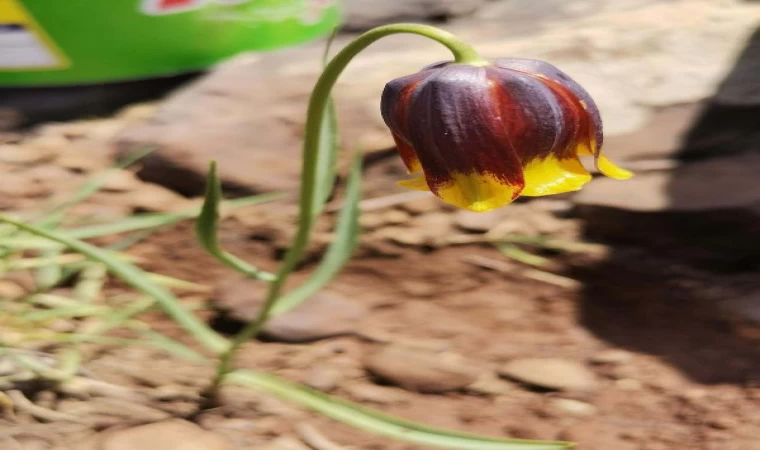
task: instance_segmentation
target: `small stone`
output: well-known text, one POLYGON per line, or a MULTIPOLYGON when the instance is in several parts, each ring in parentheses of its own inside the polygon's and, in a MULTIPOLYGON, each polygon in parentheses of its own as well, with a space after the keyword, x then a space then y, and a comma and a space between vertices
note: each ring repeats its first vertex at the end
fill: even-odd
POLYGON ((471 393, 478 395, 489 396, 497 396, 506 394, 514 389, 514 385, 507 381, 496 376, 495 374, 489 372, 482 375, 473 383, 467 386, 466 385, 466 390, 471 393))
POLYGON ((622 350, 606 350, 598 353, 592 356, 588 361, 594 364, 602 364, 617 365, 626 363, 630 361, 633 357, 632 353, 622 350))
POLYGON ((330 392, 336 389, 339 385, 343 376, 338 368, 329 366, 317 366, 308 371, 305 377, 304 383, 308 386, 323 392, 330 392))
POLYGON ((209 431, 205 430, 190 422, 175 419, 116 431, 111 433, 105 433, 100 442, 99 450, 131 450, 154 449, 177 450, 233 450, 233 446, 221 436, 209 431))
POLYGON ((551 401, 553 407, 558 410, 569 415, 581 417, 592 416, 597 412, 597 408, 590 404, 578 400, 562 398, 556 398, 551 401))
MULTIPOLYGON (((264 328, 264 333, 267 338, 283 342, 305 342, 354 333, 361 324, 361 320, 368 312, 364 306, 353 302, 336 293, 322 291, 289 311, 270 320, 264 328)), ((263 285, 242 277, 222 285, 216 295, 216 304, 234 319, 247 322, 255 318, 266 294, 263 285)))
POLYGON ((477 373, 472 367, 453 357, 448 357, 444 354, 439 354, 412 349, 396 345, 389 345, 369 357, 365 363, 366 369, 378 378, 408 390, 426 393, 441 393, 460 390, 473 383, 477 380, 477 373))
POLYGON ((524 358, 512 360, 499 369, 499 375, 530 385, 546 389, 568 391, 589 391, 597 387, 597 381, 595 375, 582 364, 572 361, 555 358, 524 358))
POLYGON ((492 230, 504 220, 504 211, 498 209, 482 213, 479 213, 465 210, 457 212, 454 217, 454 221, 456 226, 466 231, 478 232, 483 233, 492 230))
POLYGON ((264 327, 264 332, 268 338, 284 342, 305 342, 354 333, 360 327, 360 323, 367 313, 367 309, 362 305, 352 302, 338 294, 322 292, 316 295, 288 312, 274 318, 264 327))

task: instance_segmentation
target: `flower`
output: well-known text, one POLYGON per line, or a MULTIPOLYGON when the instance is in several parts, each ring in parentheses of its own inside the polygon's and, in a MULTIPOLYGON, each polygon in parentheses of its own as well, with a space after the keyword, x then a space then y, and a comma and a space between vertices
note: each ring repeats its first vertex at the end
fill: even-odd
POLYGON ((428 66, 418 73, 393 80, 386 85, 382 97, 382 116, 392 133, 401 157, 410 173, 423 172, 415 178, 399 182, 401 186, 421 190, 429 190, 446 202, 473 211, 486 211, 509 204, 519 196, 542 196, 578 190, 592 178, 579 159, 581 155, 592 155, 598 170, 607 176, 618 179, 630 178, 631 173, 615 165, 602 154, 602 124, 598 108, 587 92, 567 75, 549 63, 530 59, 504 58, 482 66, 445 62, 428 66))

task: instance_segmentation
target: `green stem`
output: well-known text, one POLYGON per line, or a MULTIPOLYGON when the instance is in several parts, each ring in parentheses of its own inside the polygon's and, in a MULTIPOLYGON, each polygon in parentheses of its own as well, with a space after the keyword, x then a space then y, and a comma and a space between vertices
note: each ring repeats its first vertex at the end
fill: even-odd
POLYGON ((486 63, 472 47, 460 40, 452 34, 434 27, 420 24, 393 24, 375 28, 359 36, 339 52, 327 65, 318 80, 311 94, 307 111, 303 152, 303 160, 299 210, 299 227, 275 279, 270 284, 267 297, 255 320, 250 323, 236 336, 227 351, 221 355, 216 377, 212 390, 220 383, 224 375, 230 371, 232 359, 240 346, 258 334, 270 316, 273 307, 279 298, 287 278, 302 258, 307 246, 315 217, 315 208, 313 190, 317 176, 317 160, 323 120, 333 86, 342 72, 351 60, 360 52, 375 41, 386 36, 404 33, 415 34, 432 39, 446 46, 452 53, 456 63, 482 65, 486 63))

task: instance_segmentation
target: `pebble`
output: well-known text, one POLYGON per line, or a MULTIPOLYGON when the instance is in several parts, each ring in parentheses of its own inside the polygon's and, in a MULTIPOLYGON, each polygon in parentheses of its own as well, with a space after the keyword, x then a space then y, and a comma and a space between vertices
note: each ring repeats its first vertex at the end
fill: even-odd
POLYGON ((613 349, 611 350, 604 350, 592 356, 588 361, 594 364, 602 364, 617 365, 629 362, 633 357, 632 353, 622 350, 613 349))
POLYGON ((530 385, 546 389, 566 391, 590 391, 598 386, 595 375, 583 365, 573 361, 554 358, 521 358, 510 361, 499 369, 499 374, 504 377, 530 385))
POLYGON ((340 384, 342 380, 342 372, 336 367, 323 365, 314 367, 307 372, 304 380, 304 384, 317 390, 324 392, 330 392, 336 389, 340 384))
POLYGON ((597 412, 597 408, 593 405, 578 400, 562 398, 555 398, 551 403, 554 408, 569 415, 581 417, 592 416, 597 412))
MULTIPOLYGON (((367 308, 346 298, 339 294, 327 291, 322 291, 289 311, 270 320, 264 328, 263 332, 268 339, 291 343, 308 342, 337 336, 354 334, 361 325, 361 320, 367 315, 367 308)), ((255 318, 266 294, 262 284, 243 277, 239 277, 221 285, 216 294, 216 305, 236 320, 249 321, 255 318)))
POLYGON ((365 363, 365 368, 372 374, 382 380, 410 391, 425 393, 442 393, 460 390, 475 382, 478 378, 477 373, 474 369, 455 357, 418 350, 391 344, 383 348, 368 358, 365 363))
POLYGON ((226 439, 219 435, 203 429, 188 421, 174 419, 101 434, 98 438, 98 445, 89 448, 96 450, 141 450, 145 449, 188 450, 233 450, 233 446, 226 439))
POLYGON ((478 395, 489 396, 497 396, 509 393, 514 390, 514 385, 506 380, 500 378, 494 374, 489 372, 481 375, 475 382, 467 386, 466 385, 466 390, 471 393, 478 395))
POLYGON ((355 333, 360 326, 360 322, 367 314, 367 309, 362 305, 352 302, 340 295, 333 293, 322 292, 296 307, 290 311, 274 318, 265 326, 264 331, 268 338, 283 342, 307 342, 337 336, 355 333))

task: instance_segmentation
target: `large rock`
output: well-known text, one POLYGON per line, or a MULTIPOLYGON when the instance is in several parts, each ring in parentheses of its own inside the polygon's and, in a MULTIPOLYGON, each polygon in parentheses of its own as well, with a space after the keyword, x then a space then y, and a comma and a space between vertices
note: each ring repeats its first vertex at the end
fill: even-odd
MULTIPOLYGON (((486 57, 520 56, 544 59, 559 66, 588 89, 602 110, 610 155, 623 151, 625 159, 636 158, 643 152, 658 158, 674 153, 699 111, 699 104, 712 97, 735 64, 760 20, 760 6, 757 2, 690 0, 678 2, 618 2, 597 0, 579 14, 569 5, 562 19, 518 33, 509 30, 526 28, 523 20, 511 17, 509 8, 482 18, 462 18, 445 27, 474 45, 486 57), (647 130, 661 122, 659 114, 675 105, 687 105, 673 120, 681 125, 659 129, 656 139, 646 140, 647 130), (641 141, 631 140, 631 134, 638 135, 641 141)), ((298 182, 302 126, 307 98, 320 71, 321 42, 299 48, 261 55, 243 55, 170 97, 149 121, 124 131, 119 140, 120 152, 153 145, 160 149, 148 157, 140 177, 169 186, 187 194, 202 193, 202 181, 209 159, 218 159, 221 179, 228 187, 247 192, 295 189, 298 182)), ((355 59, 341 77, 336 96, 342 119, 344 141, 350 148, 377 149, 393 145, 379 115, 379 97, 384 84, 393 78, 417 71, 421 66, 450 57, 443 46, 417 36, 392 36, 374 44, 355 59)), ((336 49, 348 42, 348 35, 336 41, 336 49)), ((738 86, 753 77, 735 76, 738 86)), ((735 88, 723 96, 734 99, 735 88)))

